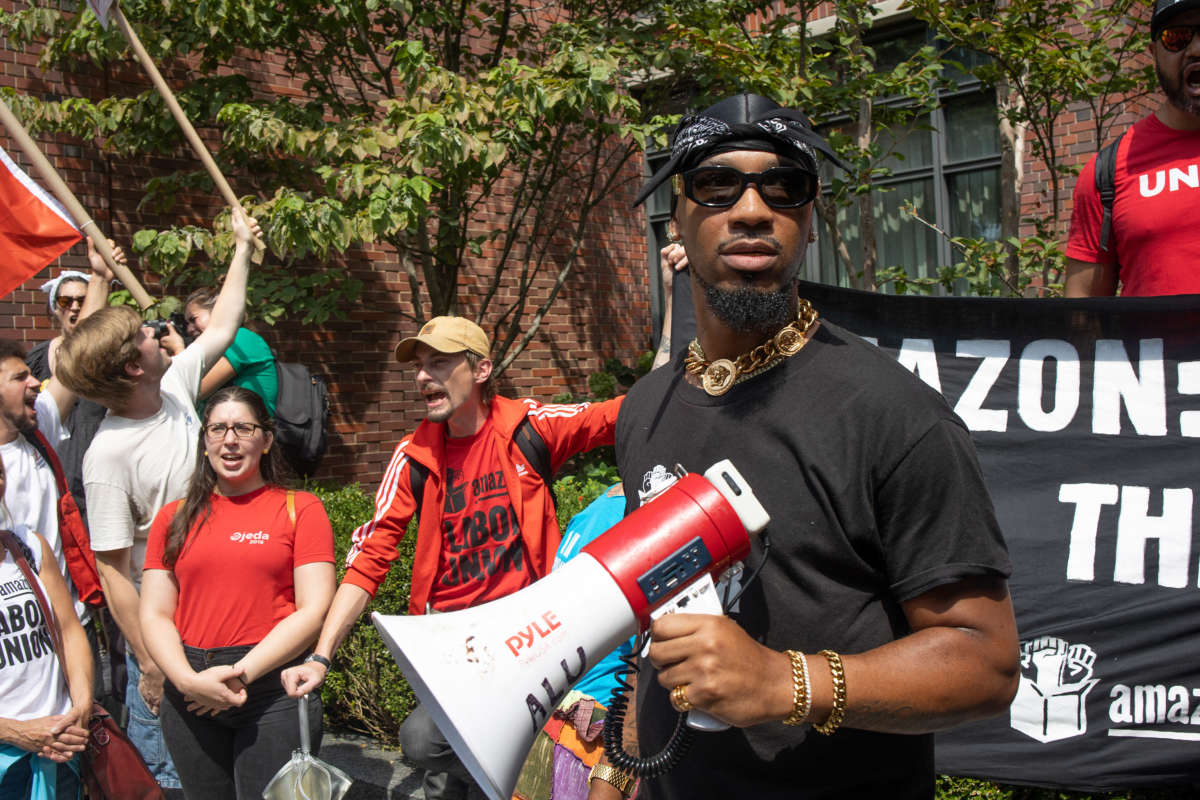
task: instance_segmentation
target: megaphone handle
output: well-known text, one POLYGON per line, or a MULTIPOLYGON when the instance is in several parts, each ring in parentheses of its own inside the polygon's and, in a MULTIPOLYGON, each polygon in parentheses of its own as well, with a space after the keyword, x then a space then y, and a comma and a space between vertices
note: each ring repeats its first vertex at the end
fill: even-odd
POLYGON ((716 732, 728 729, 731 725, 701 710, 695 709, 687 712, 687 722, 688 726, 694 729, 706 732, 716 732))
POLYGON ((308 720, 308 711, 309 695, 305 693, 298 701, 300 732, 301 752, 306 756, 310 754, 310 738, 308 720))

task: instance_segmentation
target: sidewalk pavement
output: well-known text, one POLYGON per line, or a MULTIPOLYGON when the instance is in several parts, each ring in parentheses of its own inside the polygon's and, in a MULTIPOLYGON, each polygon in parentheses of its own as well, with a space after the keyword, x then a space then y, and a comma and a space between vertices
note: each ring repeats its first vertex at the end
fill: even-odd
POLYGON ((341 769, 355 781, 343 800, 424 800, 419 771, 415 775, 413 770, 402 761, 398 750, 383 750, 373 738, 354 734, 327 730, 324 735, 319 755, 320 759, 341 769))

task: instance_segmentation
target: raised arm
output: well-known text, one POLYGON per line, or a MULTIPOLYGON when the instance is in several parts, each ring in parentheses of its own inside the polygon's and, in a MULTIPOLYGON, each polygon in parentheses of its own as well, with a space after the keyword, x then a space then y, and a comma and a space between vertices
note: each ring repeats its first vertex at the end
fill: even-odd
POLYGON ((235 208, 232 212, 232 225, 236 242, 234 254, 220 291, 212 310, 208 326, 197 338, 193 345, 201 347, 204 354, 204 367, 206 371, 222 355, 232 342, 244 318, 246 291, 250 258, 253 251, 253 240, 262 234, 256 219, 246 217, 235 208))

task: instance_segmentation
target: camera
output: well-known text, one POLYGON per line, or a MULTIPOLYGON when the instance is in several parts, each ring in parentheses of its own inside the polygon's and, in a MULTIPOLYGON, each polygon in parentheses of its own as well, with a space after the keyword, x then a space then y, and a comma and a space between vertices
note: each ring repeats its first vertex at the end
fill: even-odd
POLYGON ((173 325, 184 341, 185 346, 189 345, 193 339, 187 334, 187 322, 183 313, 178 311, 171 313, 168 319, 147 320, 143 322, 144 326, 152 329, 154 338, 160 340, 165 336, 169 335, 170 331, 169 325, 173 325))

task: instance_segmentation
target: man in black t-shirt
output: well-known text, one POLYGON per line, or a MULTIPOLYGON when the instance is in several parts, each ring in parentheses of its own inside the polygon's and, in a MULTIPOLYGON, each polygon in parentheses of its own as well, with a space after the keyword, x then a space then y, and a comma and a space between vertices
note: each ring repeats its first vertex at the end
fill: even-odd
MULTIPOLYGON (((644 378, 630 391, 617 423, 617 456, 630 511, 670 482, 675 463, 695 472, 730 457, 752 487, 772 519, 747 561, 748 586, 728 617, 674 613, 653 622, 651 647, 638 676, 636 720, 641 750, 656 752, 670 735, 677 709, 700 708, 733 725, 721 733, 700 733, 676 767, 641 784, 642 799, 749 798, 933 797, 933 731, 1003 711, 1018 682, 1017 635, 1006 584, 1010 565, 967 431, 942 398, 873 346, 829 323, 797 295, 797 278, 811 230, 817 179, 816 150, 832 155, 801 114, 758 96, 742 94, 683 120, 675 133, 671 161, 648 182, 638 202, 671 176, 679 195, 675 219, 691 267, 698 333, 686 356, 644 378)), ((633 785, 606 757, 589 781, 591 800, 627 796, 633 785)))

